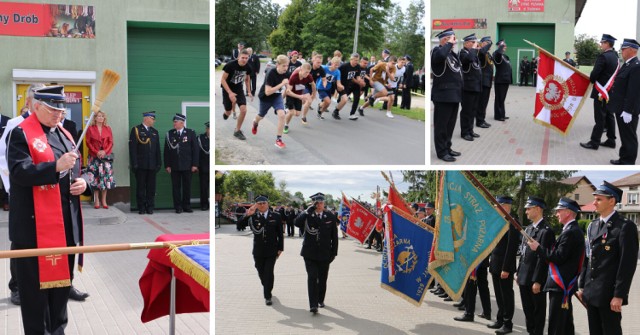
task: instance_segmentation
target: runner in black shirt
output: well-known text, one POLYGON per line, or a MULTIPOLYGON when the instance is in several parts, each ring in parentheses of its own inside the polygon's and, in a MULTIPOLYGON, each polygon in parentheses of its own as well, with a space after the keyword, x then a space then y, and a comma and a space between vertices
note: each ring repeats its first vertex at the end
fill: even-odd
POLYGON ((266 116, 269 109, 273 107, 274 111, 278 118, 277 136, 275 144, 277 147, 282 149, 286 147, 281 138, 282 137, 286 113, 284 109, 283 96, 288 84, 288 77, 287 72, 289 64, 289 58, 285 55, 279 55, 276 59, 276 67, 269 70, 265 77, 264 83, 259 92, 260 105, 260 109, 253 122, 252 133, 256 136, 259 122, 266 116))
MULTIPOLYGON (((326 74, 323 67, 322 68, 323 55, 317 53, 312 56, 312 67, 310 73, 316 83, 319 78, 322 78, 323 86, 326 86, 326 74)), ((303 125, 307 125, 307 119, 306 117, 311 104, 315 98, 317 94, 316 90, 312 90, 311 85, 307 85, 305 90, 305 94, 312 94, 311 99, 307 100, 307 102, 303 104, 302 115, 303 113, 301 121, 303 125)))
POLYGON ((361 70, 359 64, 360 57, 358 53, 353 53, 350 58, 350 61, 342 64, 339 68, 340 72, 341 82, 344 88, 342 91, 339 91, 338 104, 333 112, 333 117, 336 119, 340 119, 339 114, 340 109, 348 102, 348 96, 353 92, 353 102, 349 118, 351 120, 356 120, 359 118, 355 115, 360 98, 360 89, 364 86, 364 82, 361 77, 361 70))
POLYGON ((249 97, 253 98, 250 87, 250 75, 252 71, 248 63, 249 53, 245 50, 241 50, 238 59, 227 63, 223 68, 223 74, 221 80, 221 84, 223 96, 223 103, 225 110, 222 119, 227 120, 229 116, 235 109, 236 103, 240 108, 240 116, 238 117, 234 131, 234 136, 242 141, 246 139, 241 130, 242 124, 246 114, 246 103, 245 94, 242 85, 244 81, 249 97))

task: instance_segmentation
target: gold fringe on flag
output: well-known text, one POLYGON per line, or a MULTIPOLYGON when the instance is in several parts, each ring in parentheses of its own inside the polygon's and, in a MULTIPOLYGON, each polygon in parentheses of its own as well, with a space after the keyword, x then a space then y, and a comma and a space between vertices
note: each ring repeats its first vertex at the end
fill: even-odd
POLYGON ((195 262, 188 257, 181 251, 179 247, 175 246, 170 246, 169 256, 171 261, 174 265, 194 279, 198 283, 209 291, 210 291, 210 273, 203 267, 199 264, 195 262))

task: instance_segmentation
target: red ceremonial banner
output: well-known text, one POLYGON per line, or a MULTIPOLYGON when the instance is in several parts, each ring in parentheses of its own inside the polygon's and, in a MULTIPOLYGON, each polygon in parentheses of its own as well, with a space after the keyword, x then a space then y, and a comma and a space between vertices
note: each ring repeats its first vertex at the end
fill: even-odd
POLYGON ((382 221, 356 201, 352 201, 351 204, 349 221, 347 227, 347 234, 356 239, 361 243, 363 243, 371 233, 375 226, 379 224, 382 221))
POLYGON ((432 19, 432 29, 442 30, 450 28, 457 29, 487 29, 487 19, 476 18, 476 19, 471 18, 467 19, 432 19))
POLYGON ((508 0, 508 7, 510 12, 544 12, 544 0, 508 0))
POLYGON ((555 58, 543 49, 540 49, 540 59, 538 65, 538 77, 535 102, 534 121, 566 135, 588 95, 590 91, 590 82, 588 77, 561 60, 555 58))
POLYGON ((54 37, 77 38, 95 38, 95 6, 78 5, 40 4, 26 3, 0 2, 0 35, 19 36, 54 37))

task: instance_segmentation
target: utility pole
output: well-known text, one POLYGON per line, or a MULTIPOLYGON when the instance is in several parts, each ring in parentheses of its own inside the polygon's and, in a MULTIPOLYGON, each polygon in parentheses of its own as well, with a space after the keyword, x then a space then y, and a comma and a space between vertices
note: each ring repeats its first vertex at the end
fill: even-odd
POLYGON ((356 53, 357 51, 358 40, 359 28, 359 24, 360 10, 361 0, 358 0, 357 5, 357 11, 356 15, 355 28, 354 40, 353 51, 351 52, 356 53))

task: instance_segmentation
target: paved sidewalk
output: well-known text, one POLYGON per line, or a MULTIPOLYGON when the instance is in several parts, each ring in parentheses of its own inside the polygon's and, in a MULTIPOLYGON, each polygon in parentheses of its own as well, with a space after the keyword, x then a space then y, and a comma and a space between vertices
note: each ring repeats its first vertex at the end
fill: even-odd
MULTIPOLYGON (((252 242, 251 232, 237 232, 234 225, 223 225, 215 234, 216 271, 215 318, 215 333, 220 334, 317 334, 321 333, 342 334, 447 334, 454 335, 495 334, 486 326, 490 321, 478 318, 473 323, 456 322, 452 318, 463 314, 450 304, 428 292, 422 306, 418 308, 380 287, 380 271, 381 253, 365 249, 351 238, 340 240, 339 252, 329 272, 326 306, 315 317, 310 313, 307 299, 306 276, 303 258, 299 256, 302 238, 285 237, 285 249, 276 264, 273 306, 265 306, 261 287, 251 254, 252 242)), ((623 307, 623 331, 627 334, 640 334, 640 325, 636 322, 640 316, 640 280, 635 279, 630 294, 631 305, 623 307)), ((588 334, 586 310, 574 300, 574 313, 576 334, 588 334)), ((516 284, 516 304, 514 334, 526 333, 524 317, 516 284)), ((491 283, 493 319, 497 312, 491 283)), ((480 313, 481 306, 478 300, 476 313, 480 313)))
MULTIPOLYGON (((163 317, 147 323, 140 322, 143 303, 138 282, 148 262, 146 250, 133 251, 85 254, 85 267, 82 273, 75 272, 74 286, 91 296, 84 302, 70 301, 68 305, 69 323, 66 329, 66 334, 155 334, 168 334, 169 326, 169 317, 163 317)), ((141 215, 129 211, 128 205, 110 206, 109 210, 95 209, 87 205, 82 207, 85 220, 85 245, 154 241, 159 234, 187 234, 209 232, 209 211, 196 210, 192 213, 176 214, 172 211, 158 211, 153 215, 141 215)), ((7 285, 10 278, 9 261, 5 259, 0 259, 0 335, 9 335, 24 334, 19 306, 13 305, 9 300, 10 292, 7 285)), ((209 313, 177 314, 176 321, 176 334, 210 334, 210 320, 209 313)), ((0 250, 9 250, 7 212, 0 212, 0 250)))
MULTIPOLYGON (((564 136, 556 131, 533 122, 535 87, 522 87, 511 85, 509 89, 505 103, 506 115, 511 118, 503 122, 494 120, 494 89, 492 88, 490 100, 487 109, 486 121, 493 126, 486 129, 474 127, 474 131, 481 136, 473 141, 467 141, 461 138, 459 115, 452 139, 452 148, 462 153, 455 163, 446 163, 436 157, 433 141, 433 105, 431 103, 429 145, 431 164, 441 165, 596 165, 613 166, 608 162, 612 159, 618 159, 618 150, 620 146, 620 138, 616 140, 616 149, 601 147, 596 151, 579 147, 579 142, 588 142, 594 124, 593 111, 593 99, 589 98, 585 101, 568 135, 564 136)), ((606 141, 606 135, 601 138, 606 141)))

